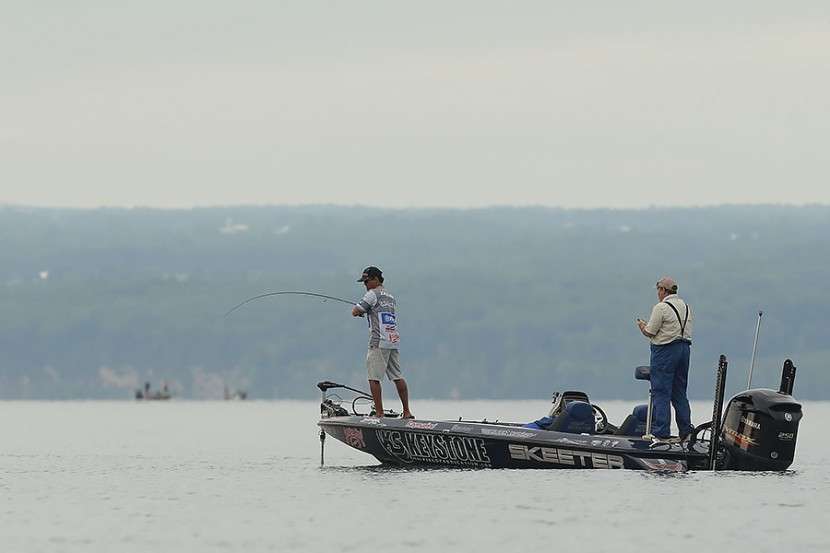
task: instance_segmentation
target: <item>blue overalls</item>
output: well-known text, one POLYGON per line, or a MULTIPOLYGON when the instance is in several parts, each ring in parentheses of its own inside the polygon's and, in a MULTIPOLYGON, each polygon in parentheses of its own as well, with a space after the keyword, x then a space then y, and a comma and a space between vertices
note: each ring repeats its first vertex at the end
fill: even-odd
POLYGON ((674 407, 677 426, 681 437, 689 434, 693 429, 690 408, 687 396, 687 389, 691 341, 684 338, 685 328, 688 319, 689 309, 687 304, 685 320, 681 320, 679 313, 671 303, 665 302, 674 310, 681 327, 681 337, 668 344, 662 345, 651 345, 650 378, 653 403, 652 428, 653 435, 659 438, 668 438, 670 434, 670 425, 671 419, 670 404, 674 407))

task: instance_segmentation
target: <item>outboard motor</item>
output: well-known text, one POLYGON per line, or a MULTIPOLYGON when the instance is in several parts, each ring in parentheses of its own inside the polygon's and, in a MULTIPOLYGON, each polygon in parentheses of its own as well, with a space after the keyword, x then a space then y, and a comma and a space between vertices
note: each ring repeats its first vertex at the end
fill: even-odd
POLYGON ((801 405, 795 401, 791 394, 796 369, 788 359, 784 366, 781 388, 777 391, 766 389, 752 389, 738 394, 729 401, 724 417, 721 436, 721 445, 725 453, 722 470, 778 471, 787 469, 793 461, 799 423, 802 417, 801 405))

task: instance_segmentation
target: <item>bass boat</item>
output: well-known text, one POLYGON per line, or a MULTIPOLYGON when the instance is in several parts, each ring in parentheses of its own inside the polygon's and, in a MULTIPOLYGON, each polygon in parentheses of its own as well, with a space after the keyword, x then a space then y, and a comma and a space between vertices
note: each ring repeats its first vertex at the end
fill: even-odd
MULTIPOLYGON (((802 407, 792 396, 796 368, 789 359, 784 364, 779 389, 749 389, 733 396, 723 411, 724 388, 727 368, 726 356, 721 356, 718 366, 712 420, 697 427, 685 438, 657 439, 651 433, 652 402, 639 406, 618 426, 611 424, 601 407, 591 402, 583 391, 555 392, 549 415, 533 423, 514 423, 462 420, 444 421, 400 418, 391 411, 381 418, 357 412, 360 405, 371 404, 371 397, 362 391, 328 381, 317 383, 322 393, 320 430, 322 464, 326 435, 373 456, 384 464, 403 466, 424 466, 470 468, 513 468, 628 469, 677 471, 696 470, 784 471, 793 463, 799 423, 802 417, 802 407), (342 398, 331 390, 343 389, 356 394, 348 411, 342 398)), ((635 379, 649 380, 649 367, 637 367, 635 379)))

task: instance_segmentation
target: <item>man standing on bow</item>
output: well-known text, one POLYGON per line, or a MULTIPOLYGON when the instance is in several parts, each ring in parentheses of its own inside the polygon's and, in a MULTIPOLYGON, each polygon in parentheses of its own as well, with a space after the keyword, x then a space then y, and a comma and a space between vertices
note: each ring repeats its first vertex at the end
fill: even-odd
POLYGON ((403 407, 402 418, 414 418, 409 409, 407 384, 401 373, 399 358, 399 336, 396 323, 396 300, 383 286, 384 279, 381 270, 373 266, 365 268, 358 282, 363 282, 367 291, 363 298, 352 308, 352 315, 356 317, 367 315, 370 335, 367 357, 368 380, 375 407, 376 416, 383 417, 382 394, 381 381, 385 375, 394 382, 403 407))
POLYGON ((658 302, 653 308, 648 322, 637 318, 637 324, 642 334, 648 338, 651 344, 650 378, 653 403, 652 432, 655 437, 664 439, 670 437, 670 428, 671 416, 669 403, 675 408, 675 417, 681 441, 687 438, 693 429, 690 408, 687 396, 687 390, 691 337, 693 318, 689 307, 677 294, 678 286, 672 277, 663 277, 656 283, 658 302))

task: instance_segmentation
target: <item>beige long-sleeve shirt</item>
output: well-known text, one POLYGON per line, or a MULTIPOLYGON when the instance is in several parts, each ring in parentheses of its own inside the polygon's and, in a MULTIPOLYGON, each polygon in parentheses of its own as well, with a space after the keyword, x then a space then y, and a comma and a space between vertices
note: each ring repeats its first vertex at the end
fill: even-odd
POLYGON ((670 294, 654 306, 645 328, 646 332, 653 335, 649 340, 653 345, 664 345, 681 338, 691 341, 693 322, 693 314, 685 302, 675 294, 670 294), (670 302, 676 309, 679 314, 680 320, 674 310, 666 303, 670 302), (681 321, 685 320, 685 325, 681 334, 681 321), (688 319, 685 318, 688 311, 688 319))

